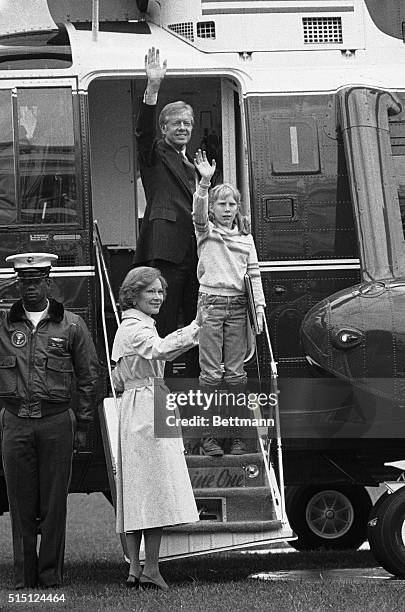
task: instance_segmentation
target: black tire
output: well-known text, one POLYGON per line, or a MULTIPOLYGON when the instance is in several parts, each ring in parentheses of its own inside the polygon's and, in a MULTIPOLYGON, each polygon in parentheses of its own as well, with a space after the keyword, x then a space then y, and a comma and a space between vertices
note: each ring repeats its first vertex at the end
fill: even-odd
POLYGON ((320 486, 288 487, 286 491, 286 508, 290 524, 298 539, 289 543, 299 551, 322 549, 327 550, 356 550, 367 538, 367 522, 372 506, 371 499, 364 487, 345 485, 320 486))
POLYGON ((371 551, 380 565, 389 572, 396 576, 405 577, 405 488, 403 488, 387 496, 381 503, 377 503, 370 515, 368 523, 368 535, 371 551))

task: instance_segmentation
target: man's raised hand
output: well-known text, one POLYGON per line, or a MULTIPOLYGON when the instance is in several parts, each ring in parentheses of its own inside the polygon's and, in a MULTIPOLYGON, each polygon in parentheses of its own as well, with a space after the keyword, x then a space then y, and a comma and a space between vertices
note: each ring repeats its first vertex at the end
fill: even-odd
POLYGON ((166 73, 167 67, 167 60, 165 59, 161 66, 160 61, 160 54, 159 50, 152 47, 145 56, 145 71, 147 76, 148 82, 148 90, 155 89, 158 91, 161 82, 164 78, 166 73))

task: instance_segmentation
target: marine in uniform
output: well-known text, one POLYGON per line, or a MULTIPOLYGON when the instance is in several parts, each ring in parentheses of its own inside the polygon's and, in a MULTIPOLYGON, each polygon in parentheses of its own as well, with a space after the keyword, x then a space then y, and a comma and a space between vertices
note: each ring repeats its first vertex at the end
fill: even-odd
POLYGON ((57 259, 57 255, 45 253, 24 253, 7 257, 5 261, 12 262, 18 277, 21 300, 13 304, 9 312, 0 311, 0 399, 3 407, 0 414, 0 425, 2 433, 2 457, 9 501, 12 529, 16 588, 57 587, 62 581, 66 523, 67 496, 69 487, 74 444, 81 449, 85 445, 88 425, 92 420, 98 371, 98 359, 89 331, 81 317, 64 309, 62 304, 48 297, 49 275, 52 263, 57 259), (75 390, 75 401, 71 404, 72 394, 75 390), (40 533, 40 545, 37 553, 38 535, 40 533))

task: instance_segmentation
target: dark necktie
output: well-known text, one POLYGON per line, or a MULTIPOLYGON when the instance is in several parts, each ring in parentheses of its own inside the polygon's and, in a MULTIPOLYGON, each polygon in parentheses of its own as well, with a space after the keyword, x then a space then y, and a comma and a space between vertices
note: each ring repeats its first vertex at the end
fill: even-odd
POLYGON ((195 168, 193 164, 186 157, 185 153, 181 152, 180 154, 188 183, 193 194, 196 189, 196 184, 197 176, 195 168))

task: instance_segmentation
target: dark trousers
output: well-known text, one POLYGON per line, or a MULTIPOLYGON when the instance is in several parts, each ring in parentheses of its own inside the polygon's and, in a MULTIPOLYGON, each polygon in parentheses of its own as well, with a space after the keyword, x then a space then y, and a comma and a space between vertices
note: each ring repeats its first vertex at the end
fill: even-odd
POLYGON ((75 422, 72 411, 68 410, 59 414, 37 418, 21 418, 7 411, 2 414, 2 458, 8 494, 12 527, 16 588, 60 585, 62 581, 66 524, 67 497, 71 474, 75 422), (37 545, 38 531, 41 539, 39 551, 37 555, 37 545))
MULTIPOLYGON (((168 285, 166 298, 156 319, 157 330, 160 336, 164 337, 178 328, 180 311, 182 312, 184 325, 191 323, 196 317, 198 293, 199 284, 196 275, 196 267, 197 259, 194 243, 182 263, 176 264, 159 259, 148 262, 147 265, 158 268, 162 273, 168 285)), ((184 354, 186 366, 185 378, 197 378, 199 374, 199 365, 198 348, 193 348, 184 354)), ((167 377, 173 373, 169 363, 165 373, 167 377)))

